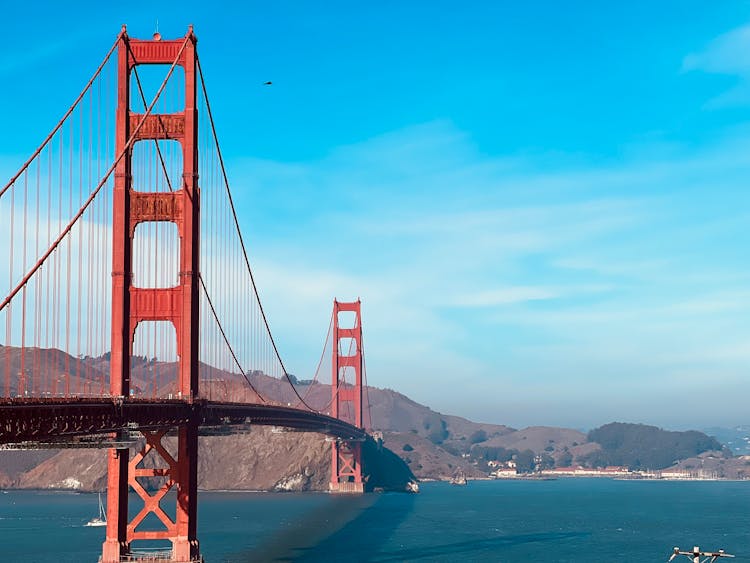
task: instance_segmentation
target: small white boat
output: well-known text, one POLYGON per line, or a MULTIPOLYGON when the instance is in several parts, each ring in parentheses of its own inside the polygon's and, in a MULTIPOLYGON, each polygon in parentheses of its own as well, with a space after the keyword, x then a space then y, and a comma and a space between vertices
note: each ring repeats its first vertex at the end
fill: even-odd
POLYGON ((99 500, 99 513, 98 517, 93 518, 86 523, 85 526, 90 527, 97 527, 106 526, 106 514, 102 502, 101 493, 99 493, 98 502, 99 500))

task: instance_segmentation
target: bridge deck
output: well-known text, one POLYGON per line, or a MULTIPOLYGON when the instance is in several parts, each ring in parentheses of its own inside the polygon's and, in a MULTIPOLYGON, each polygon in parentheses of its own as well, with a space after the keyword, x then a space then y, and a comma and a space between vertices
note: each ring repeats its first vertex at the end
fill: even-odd
POLYGON ((347 440, 360 440, 366 438, 366 432, 348 423, 326 415, 280 405, 235 403, 200 400, 190 402, 178 399, 90 398, 57 399, 41 398, 16 398, 12 399, 0 399, 0 444, 14 444, 26 442, 53 442, 70 438, 115 433, 125 430, 154 429, 180 425, 195 421, 201 426, 237 426, 249 424, 268 425, 320 433, 347 440))

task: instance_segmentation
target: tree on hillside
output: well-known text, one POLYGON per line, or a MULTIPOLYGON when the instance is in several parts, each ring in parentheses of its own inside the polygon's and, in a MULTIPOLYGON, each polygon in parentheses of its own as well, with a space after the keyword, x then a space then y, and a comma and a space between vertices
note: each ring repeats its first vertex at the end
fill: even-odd
POLYGON ((449 434, 446 421, 435 414, 432 414, 426 418, 423 423, 424 428, 427 432, 427 437, 433 444, 437 445, 442 444, 443 441, 448 438, 449 434))
POLYGON ((517 452, 516 450, 506 450, 505 448, 498 446, 493 447, 491 446, 480 446, 478 445, 471 448, 471 456, 475 459, 486 462, 491 461, 507 462, 512 459, 517 452))
POLYGON ((558 458, 556 465, 559 467, 570 467, 573 462, 573 455, 568 451, 561 454, 558 458))
POLYGON ((471 434, 469 438, 470 444, 475 444, 483 442, 488 439, 487 434, 483 429, 479 429, 471 434))
POLYGON ((535 467, 534 462, 535 453, 531 450, 527 449, 520 452, 515 456, 516 468, 517 473, 532 473, 535 467))
POLYGON ((582 459, 587 466, 602 467, 609 465, 627 466, 632 469, 662 469, 673 465, 676 461, 695 456, 707 451, 722 450, 722 446, 717 440, 697 431, 675 432, 641 424, 611 423, 588 432, 589 441, 598 443, 602 449, 589 454, 582 459))
POLYGON ((541 470, 554 468, 555 464, 554 460, 552 456, 545 452, 537 456, 537 461, 535 464, 535 469, 541 470))

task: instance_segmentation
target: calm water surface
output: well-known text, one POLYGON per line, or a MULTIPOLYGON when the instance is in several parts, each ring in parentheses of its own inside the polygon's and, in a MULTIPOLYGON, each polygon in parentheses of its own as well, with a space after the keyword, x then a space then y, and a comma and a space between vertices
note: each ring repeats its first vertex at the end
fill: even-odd
MULTIPOLYGON (((471 482, 463 488, 441 483, 424 483, 420 495, 388 493, 345 498, 324 494, 200 493, 199 534, 203 555, 208 562, 290 561, 477 561, 611 563, 622 562, 666 562, 672 546, 724 549, 739 556, 733 561, 750 561, 750 482, 637 482, 600 479, 564 479, 553 481, 499 481, 471 482)), ((0 562, 96 562, 104 535, 104 528, 87 528, 82 525, 97 512, 97 495, 83 494, 11 491, 0 495, 0 562)))

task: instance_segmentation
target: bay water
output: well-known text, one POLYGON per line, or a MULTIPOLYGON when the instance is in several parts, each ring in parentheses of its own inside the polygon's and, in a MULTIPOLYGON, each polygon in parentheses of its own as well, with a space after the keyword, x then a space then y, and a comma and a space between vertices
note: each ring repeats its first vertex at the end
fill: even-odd
MULTIPOLYGON (((724 550, 737 556, 734 561, 750 561, 750 482, 698 481, 621 481, 606 479, 563 479, 548 481, 472 481, 464 487, 441 483, 422 483, 420 494, 376 493, 352 497, 315 493, 199 492, 199 537, 206 562, 295 561, 396 561, 576 562, 581 563, 666 562, 674 546, 724 550)), ((97 494, 37 491, 7 491, 0 495, 0 562, 96 562, 106 528, 84 526, 98 511, 97 494)), ((131 497, 131 511, 138 508, 137 498, 131 497)))

